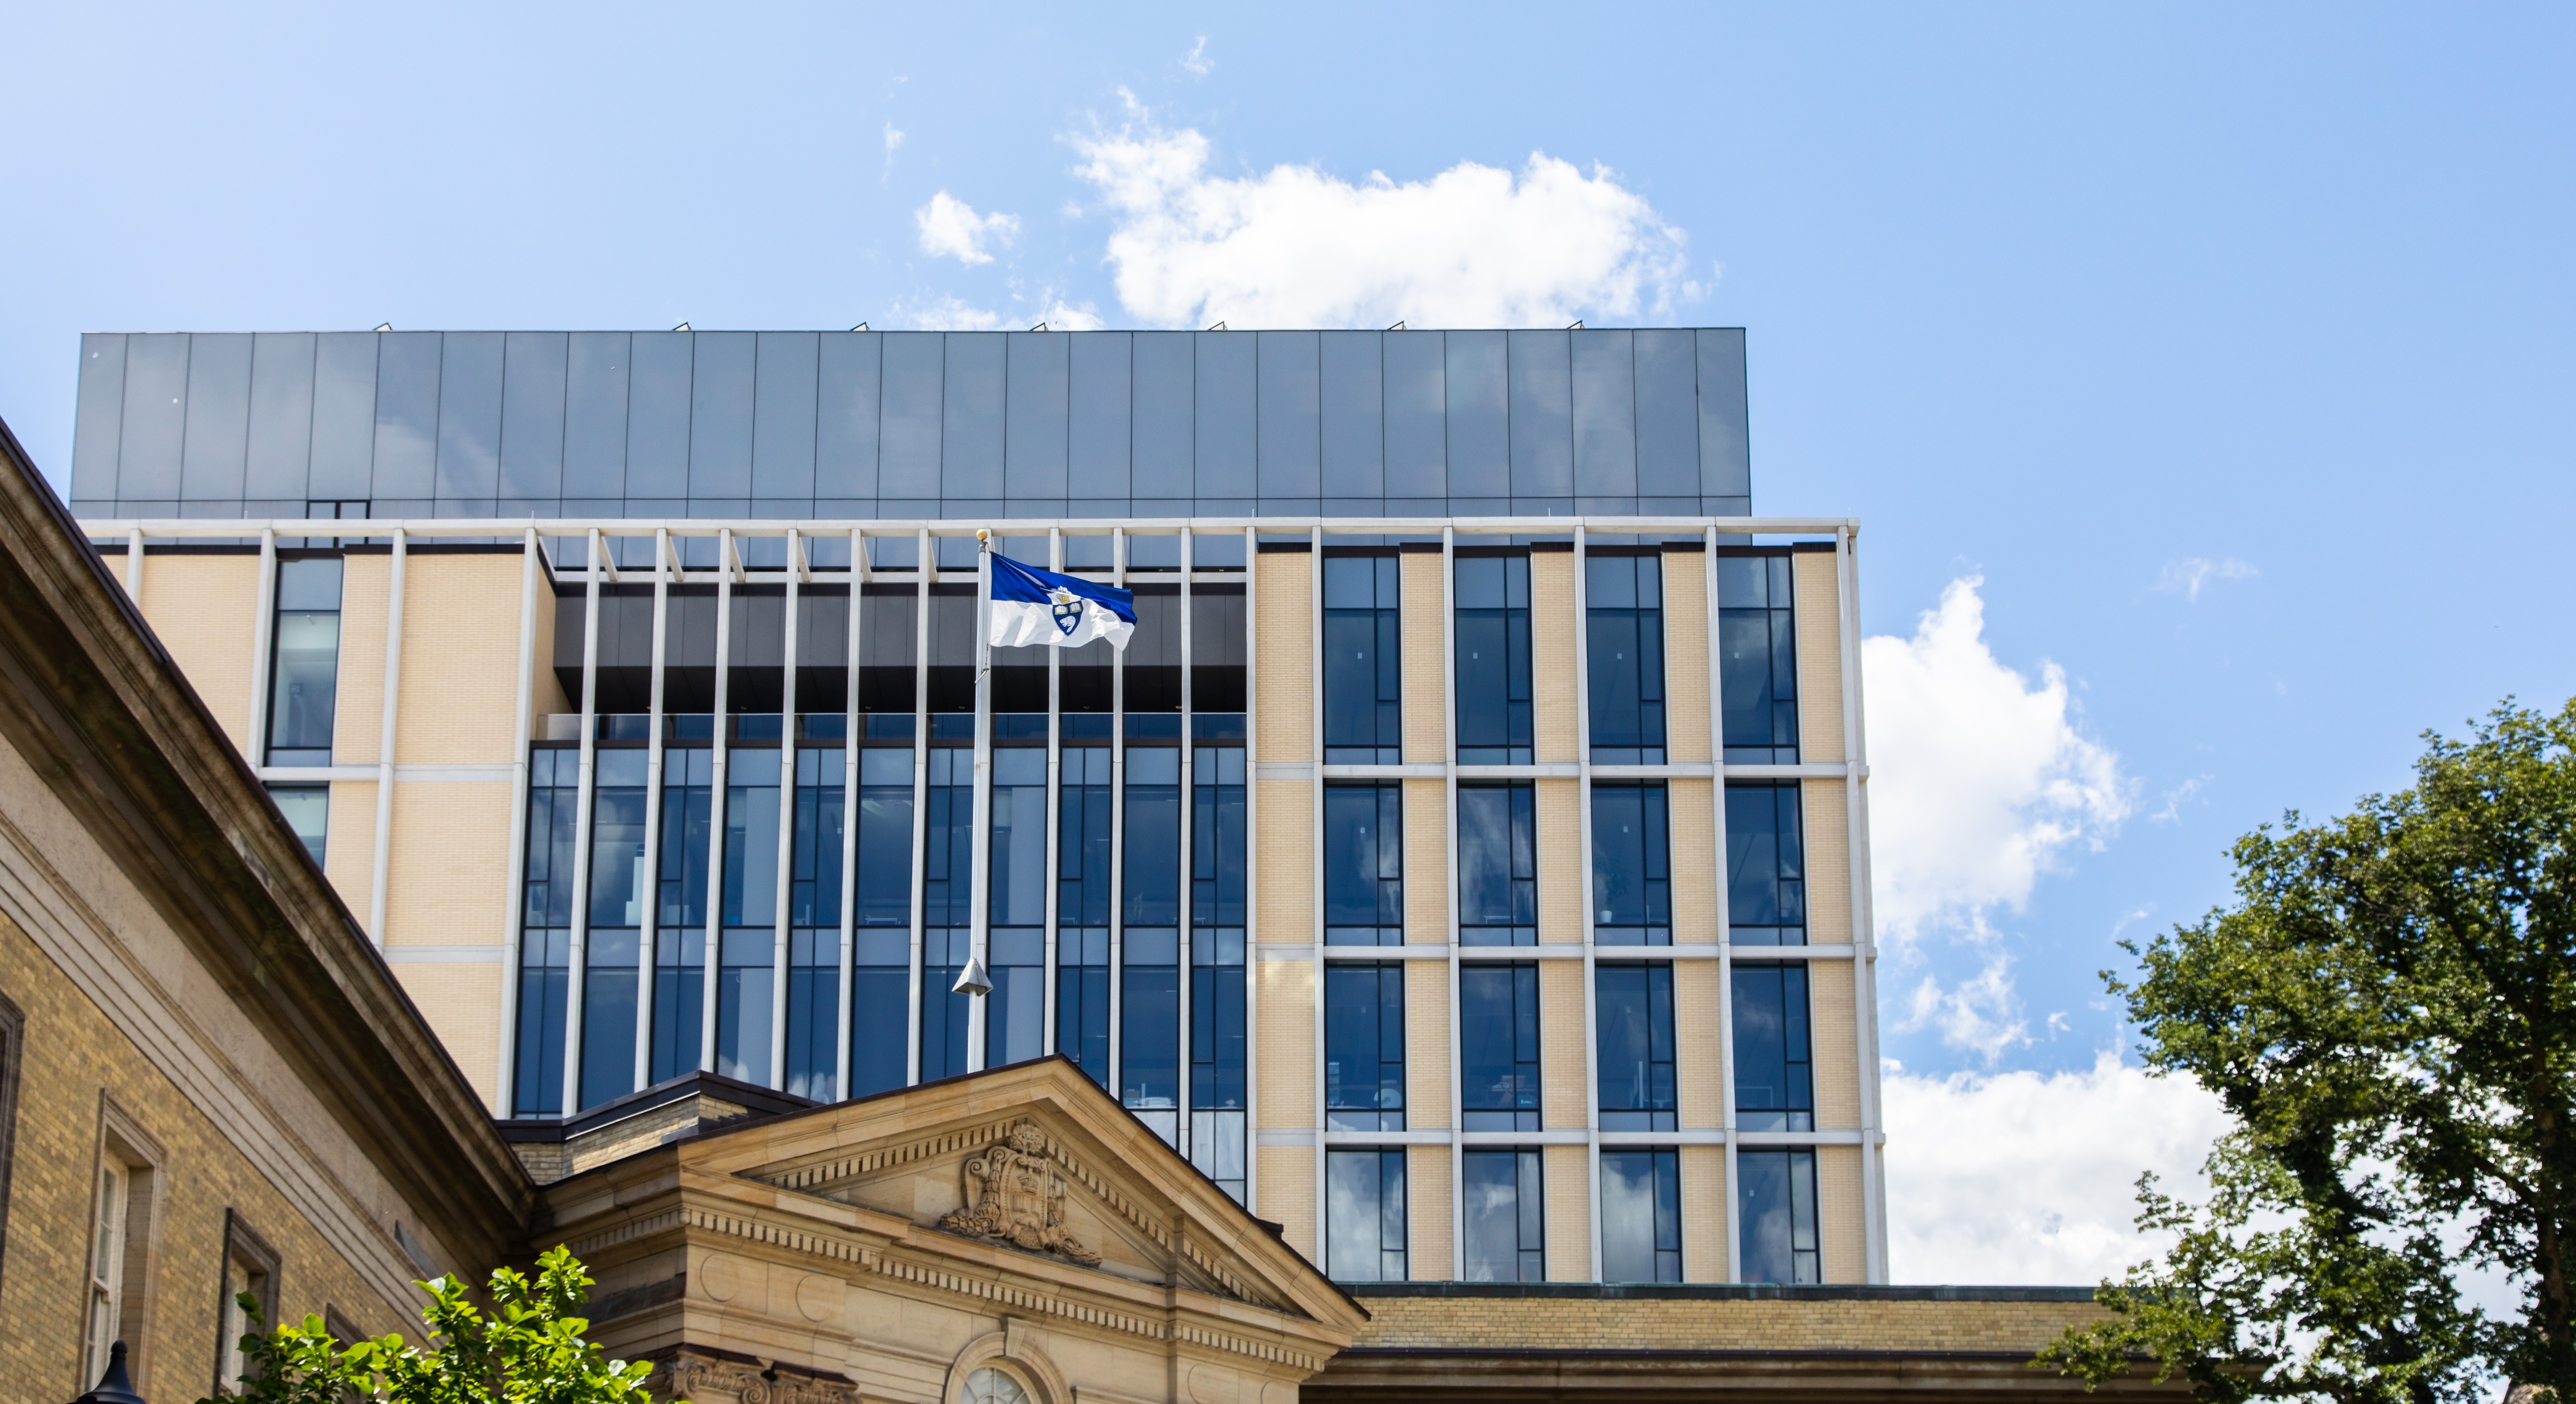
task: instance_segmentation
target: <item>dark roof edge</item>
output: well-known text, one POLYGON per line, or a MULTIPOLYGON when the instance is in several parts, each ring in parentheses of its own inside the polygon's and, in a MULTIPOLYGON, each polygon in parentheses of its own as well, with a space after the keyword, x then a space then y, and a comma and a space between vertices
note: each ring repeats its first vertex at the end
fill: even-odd
POLYGON ((1407 1282, 1347 1284, 1355 1297, 1508 1298, 1541 1298, 1595 1300, 1732 1300, 2023 1303, 2089 1303, 2095 1300, 2096 1288, 2059 1286, 1908 1285, 1667 1284, 1407 1282))

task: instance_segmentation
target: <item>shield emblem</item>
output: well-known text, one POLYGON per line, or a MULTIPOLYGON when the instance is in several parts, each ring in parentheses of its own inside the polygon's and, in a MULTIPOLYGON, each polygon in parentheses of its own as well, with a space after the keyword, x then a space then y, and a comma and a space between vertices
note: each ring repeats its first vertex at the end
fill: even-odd
POLYGON ((1059 589, 1053 596, 1051 615, 1061 633, 1069 637, 1080 623, 1085 610, 1080 599, 1067 591, 1059 589))

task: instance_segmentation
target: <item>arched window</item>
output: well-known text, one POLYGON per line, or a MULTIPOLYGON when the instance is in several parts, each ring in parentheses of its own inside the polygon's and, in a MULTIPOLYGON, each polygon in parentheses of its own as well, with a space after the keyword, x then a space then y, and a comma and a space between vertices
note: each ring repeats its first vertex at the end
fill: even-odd
POLYGON ((972 1371, 967 1377, 959 1404, 1030 1404, 1030 1396, 1017 1380, 1000 1369, 985 1367, 972 1371))

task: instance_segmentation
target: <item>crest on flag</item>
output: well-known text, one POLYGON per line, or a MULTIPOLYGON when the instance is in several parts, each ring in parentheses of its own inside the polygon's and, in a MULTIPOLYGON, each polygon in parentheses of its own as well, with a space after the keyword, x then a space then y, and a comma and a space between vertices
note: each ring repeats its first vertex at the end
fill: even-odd
POLYGON ((1070 636, 1081 622, 1084 615, 1084 606, 1081 599, 1068 590, 1058 587, 1050 595, 1052 619, 1063 634, 1070 636))
POLYGON ((1101 639, 1122 650, 1137 625, 1133 592, 1074 575, 1031 568, 997 553, 988 554, 990 580, 988 642, 992 647, 1079 647, 1101 639))

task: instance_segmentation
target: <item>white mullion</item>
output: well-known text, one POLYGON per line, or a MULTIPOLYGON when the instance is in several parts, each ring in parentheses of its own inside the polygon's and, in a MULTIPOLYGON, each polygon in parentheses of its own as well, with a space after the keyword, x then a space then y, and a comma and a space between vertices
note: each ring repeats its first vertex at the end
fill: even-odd
POLYGON ((1724 1162, 1725 1282, 1741 1281, 1741 1232, 1736 1137, 1737 1116, 1734 1087, 1731 921, 1725 801, 1722 635, 1717 560, 1717 533, 1712 526, 1704 534, 1709 725, 1713 765, 1713 853, 1718 946, 1718 1009, 1721 1121, 1725 1133, 1724 1162))
MULTIPOLYGON (((981 960, 990 979, 989 933, 991 912, 989 891, 992 758, 989 611, 991 555, 989 541, 979 540, 976 606, 972 621, 975 631, 975 697, 970 850, 970 963, 981 960)), ((986 1065, 986 1044, 990 994, 969 998, 966 1067, 970 1071, 982 1071, 986 1065)))
POLYGON ((859 767, 862 732, 860 673, 866 541, 860 529, 850 531, 851 564, 846 652, 841 856, 842 878, 839 900, 836 1018, 835 1100, 848 1100, 853 1096, 852 1027, 855 1016, 854 958, 855 948, 856 833, 859 821, 859 767))
MULTIPOLYGON (((267 757, 267 717, 273 683, 272 666, 275 605, 278 577, 277 535, 273 525, 262 529, 258 570, 258 600, 254 626, 250 728, 246 738, 246 754, 255 768, 265 767, 267 757)), ((137 613, 143 612, 138 574, 129 583, 137 613)), ((130 535, 131 548, 140 560, 142 533, 138 526, 130 535)))
POLYGON ((1258 1030, 1259 982, 1257 844, 1258 779, 1256 746, 1258 737, 1257 532, 1247 527, 1243 534, 1245 558, 1246 732, 1245 736, 1247 877, 1245 950, 1246 1010, 1246 1209, 1257 1214, 1259 1210, 1258 1030))
POLYGON ((408 537, 399 527, 392 534, 380 720, 379 753, 368 933, 379 950, 385 945, 389 880, 390 836, 402 646, 408 537))
POLYGON ((782 709, 780 719, 780 772, 775 887, 772 1013, 768 1086, 784 1090, 790 968, 792 872, 795 848, 794 805, 798 783, 797 679, 803 547, 796 528, 791 526, 786 533, 787 566, 782 627, 782 709))
POLYGON ((1464 1280, 1463 1167, 1464 1129, 1462 1042, 1463 1007, 1459 950, 1463 939, 1459 898, 1459 851, 1462 832, 1458 809, 1458 713, 1455 672, 1455 531, 1443 528, 1441 561, 1444 725, 1444 830, 1446 837, 1447 931, 1443 934, 1447 952, 1449 1019, 1449 1076, 1451 1095, 1451 1279, 1464 1280))
POLYGON ((931 588, 934 580, 934 542, 927 527, 917 530, 916 610, 915 614, 914 815, 907 1021, 907 1086, 920 1083, 922 1070, 921 1047, 923 1002, 927 848, 927 774, 930 736, 927 694, 931 588))
POLYGON ((1312 923, 1309 931, 1313 988, 1313 1105, 1315 1110, 1314 1213, 1316 1255, 1329 1269, 1328 1165, 1325 1133, 1330 1124, 1325 1092, 1325 1001, 1324 818, 1325 700, 1324 669, 1325 565, 1322 527, 1316 525, 1309 532, 1310 602, 1310 732, 1312 761, 1310 831, 1312 923))
POLYGON ((138 614, 142 613, 141 589, 144 549, 144 532, 137 524, 128 532, 125 584, 130 598, 138 614))
POLYGON ((1859 1100, 1862 1111, 1863 1196, 1866 1280, 1877 1284, 1888 1279, 1883 1156, 1878 1143, 1882 1129, 1876 1023, 1874 914, 1868 855, 1866 735, 1857 592, 1856 530, 1846 526, 1836 532, 1840 645, 1846 767, 1847 864, 1851 874, 1859 1100))
POLYGON ((729 739, 730 610, 735 574, 733 569, 734 549, 730 529, 719 530, 714 689, 711 748, 709 857, 706 884, 705 939, 702 972, 700 1071, 714 1072, 716 1065, 717 1029, 721 964, 724 845, 728 805, 727 782, 729 739))
MULTIPOLYGON (((1062 746, 1061 742, 1060 649, 1051 646, 1047 651, 1048 694, 1045 885, 1043 900, 1042 1053, 1054 1053, 1058 1048, 1059 925, 1059 865, 1062 746)), ((1049 527, 1048 569, 1062 573, 1064 548, 1061 527, 1049 527)))
POLYGON ((596 761, 596 687, 599 593, 604 573, 600 568, 601 534, 594 528, 587 537, 588 558, 584 623, 583 664, 571 918, 561 1115, 569 1118, 580 1111, 578 1098, 586 953, 588 893, 596 761))
MULTIPOLYGON (((1108 1028, 1109 1092, 1123 1107, 1123 942, 1124 926, 1123 891, 1125 795, 1125 759, 1124 650, 1113 650, 1112 667, 1113 699, 1111 749, 1111 781, 1112 797, 1110 873, 1108 1028)), ((1112 527, 1112 583, 1120 589, 1127 586, 1127 539, 1123 527, 1112 527)))
POLYGON ((641 1091, 651 1083, 651 1045, 659 964, 658 957, 663 770, 665 761, 664 676, 666 662, 669 536, 666 529, 657 529, 654 540, 653 619, 648 700, 648 730, 643 887, 646 899, 639 903, 637 1018, 633 1091, 641 1091))
MULTIPOLYGON (((507 913, 505 917, 505 961, 498 1049, 498 1106, 504 1118, 516 1116, 515 1039, 525 913, 524 890, 532 741, 533 684, 541 541, 532 525, 523 537, 523 572, 516 699, 512 806, 507 863, 507 913)), ((262 534, 262 622, 271 614, 268 601, 274 578, 274 530, 262 534)), ((256 729, 251 737, 253 757, 264 755, 256 729)), ((265 695, 265 675, 256 679, 254 698, 265 695)), ((254 726, 259 725, 259 707, 254 703, 254 726)), ((266 629, 259 630, 265 647, 266 629)))
POLYGON ((1179 532, 1180 572, 1181 704, 1178 768, 1179 792, 1178 918, 1176 957, 1178 964, 1178 1025, 1175 1038, 1179 1046, 1175 1143, 1185 1158, 1191 1157, 1194 1108, 1192 1073, 1194 1056, 1192 1014, 1194 971, 1192 964, 1192 863, 1195 835, 1194 750, 1192 744, 1192 599, 1191 576, 1194 566, 1194 541, 1186 526, 1179 532))

